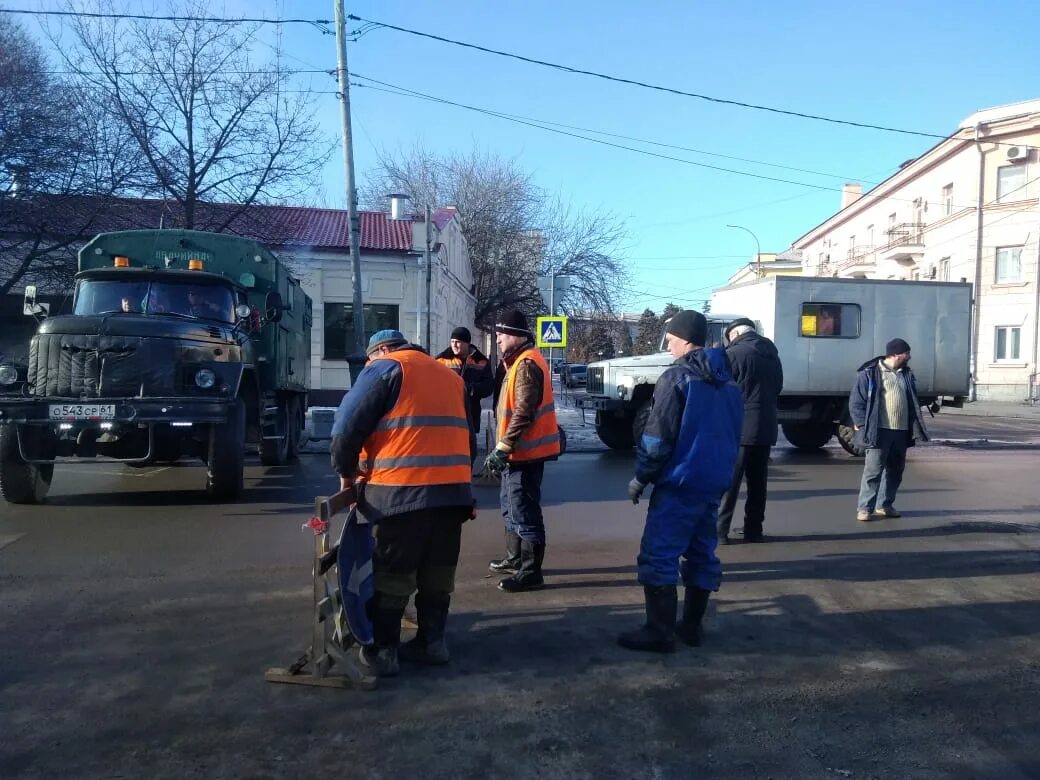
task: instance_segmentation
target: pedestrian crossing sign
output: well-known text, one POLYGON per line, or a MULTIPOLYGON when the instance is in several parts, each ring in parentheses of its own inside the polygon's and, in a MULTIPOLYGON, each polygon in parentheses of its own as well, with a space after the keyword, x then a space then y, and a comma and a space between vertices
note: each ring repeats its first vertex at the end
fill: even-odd
POLYGON ((537 318, 537 347, 541 348, 562 347, 567 347, 567 318, 562 316, 544 316, 537 318))

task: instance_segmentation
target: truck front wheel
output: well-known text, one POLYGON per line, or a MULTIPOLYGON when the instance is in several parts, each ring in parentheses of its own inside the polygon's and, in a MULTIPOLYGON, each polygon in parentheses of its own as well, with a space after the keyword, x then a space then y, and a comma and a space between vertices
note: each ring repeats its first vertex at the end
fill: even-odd
POLYGON ((636 409, 632 422, 632 429, 633 443, 637 445, 640 441, 649 419, 650 413, 652 409, 652 399, 648 398, 636 409))
POLYGON ((628 416, 621 417, 607 416, 601 412, 597 412, 596 423, 596 432, 601 441, 607 446, 613 449, 622 450, 631 449, 634 444, 632 432, 632 418, 628 416))
POLYGON ((837 435, 839 443, 844 450, 851 455, 857 457, 863 457, 865 454, 865 449, 856 445, 854 436, 855 432, 851 425, 839 424, 837 427, 837 435))
POLYGON ((802 423, 782 423, 781 427, 786 438, 794 447, 804 450, 816 450, 821 448, 829 442, 833 434, 833 424, 829 422, 806 422, 802 423))
POLYGON ((11 424, 0 426, 0 493, 7 502, 14 504, 38 504, 43 502, 49 490, 53 475, 53 465, 37 465, 26 463, 19 453, 16 427, 11 424))
POLYGON ((228 501, 237 499, 241 494, 243 486, 245 435, 245 408, 241 399, 236 399, 229 408, 227 423, 210 425, 210 432, 207 462, 207 493, 216 500, 228 501))

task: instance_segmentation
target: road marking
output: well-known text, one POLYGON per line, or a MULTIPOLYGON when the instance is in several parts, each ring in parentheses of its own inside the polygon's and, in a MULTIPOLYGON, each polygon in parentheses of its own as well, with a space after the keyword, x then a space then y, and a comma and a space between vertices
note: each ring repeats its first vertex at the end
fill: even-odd
POLYGON ((151 468, 147 470, 132 470, 112 471, 104 470, 97 472, 106 475, 123 477, 127 476, 137 478, 150 478, 172 468, 170 465, 165 467, 151 468))
POLYGON ((23 533, 21 534, 16 534, 10 535, 0 536, 0 550, 11 544, 26 535, 23 533))

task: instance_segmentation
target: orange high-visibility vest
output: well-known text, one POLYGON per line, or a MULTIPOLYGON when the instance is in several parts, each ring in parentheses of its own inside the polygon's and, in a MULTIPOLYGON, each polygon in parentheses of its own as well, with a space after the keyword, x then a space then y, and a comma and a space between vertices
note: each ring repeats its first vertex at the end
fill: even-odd
POLYGON ((551 382, 551 372, 546 362, 538 349, 531 347, 520 354, 509 368, 503 390, 501 413, 499 414, 497 435, 499 440, 503 438, 507 430, 515 408, 515 391, 517 368, 521 360, 531 360, 537 364, 541 370, 543 378, 542 400, 532 423, 522 434, 508 458, 509 462, 521 462, 542 460, 555 457, 560 454, 560 440, 551 382))
POLYGON ((456 356, 445 358, 435 358, 438 362, 456 372, 461 374, 464 370, 466 366, 473 366, 479 369, 487 367, 487 360, 477 360, 471 355, 464 359, 456 356))
POLYGON ((366 482, 366 499, 385 514, 415 510, 444 504, 424 502, 422 493, 414 488, 465 484, 467 495, 472 478, 468 423, 462 379, 422 351, 396 350, 375 360, 395 360, 402 368, 402 384, 397 402, 366 440, 359 456, 359 470, 366 482), (408 495, 403 502, 393 493, 379 488, 405 488, 408 495))

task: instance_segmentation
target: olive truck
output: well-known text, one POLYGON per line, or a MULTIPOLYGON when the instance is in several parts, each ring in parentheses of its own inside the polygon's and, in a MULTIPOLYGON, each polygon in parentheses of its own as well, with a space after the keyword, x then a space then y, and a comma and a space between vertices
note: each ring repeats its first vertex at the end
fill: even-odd
POLYGON ((235 236, 183 230, 138 230, 99 234, 80 250, 70 314, 47 317, 32 285, 25 289, 25 313, 39 320, 25 362, 0 364, 0 493, 9 503, 28 504, 43 502, 53 478, 55 465, 117 461, 132 467, 169 463, 185 458, 201 459, 206 465, 205 489, 214 501, 237 499, 242 491, 246 449, 257 452, 263 465, 280 465, 297 456, 304 423, 310 370, 312 302, 281 260, 258 242, 235 236))

